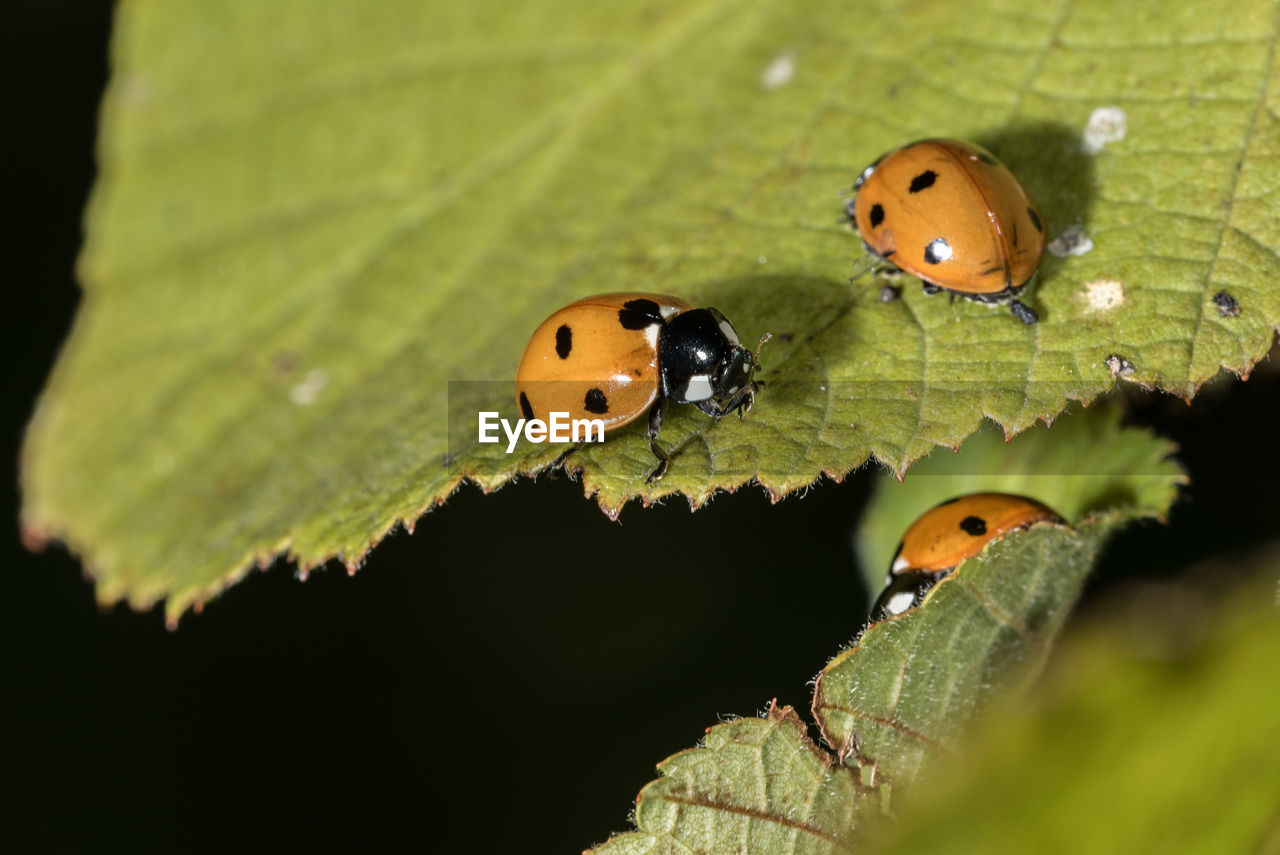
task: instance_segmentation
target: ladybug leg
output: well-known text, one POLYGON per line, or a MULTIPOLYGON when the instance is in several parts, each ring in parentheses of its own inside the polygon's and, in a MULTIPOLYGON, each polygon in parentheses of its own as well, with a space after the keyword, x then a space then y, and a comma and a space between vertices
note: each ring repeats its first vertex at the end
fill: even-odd
POLYGON ((562 469, 565 461, 569 456, 582 449, 586 443, 584 440, 574 444, 561 453, 553 462, 550 468, 554 479, 556 471, 562 469))
POLYGON ((741 399, 734 408, 737 413, 738 420, 741 421, 746 413, 750 410, 753 405, 756 392, 759 387, 764 385, 763 381, 753 381, 745 390, 741 399))
POLYGON ((667 401, 666 396, 660 392, 649 411, 648 439, 651 451, 659 460, 659 464, 647 478, 645 483, 652 483, 662 478, 668 467, 670 457, 656 441, 664 418, 667 401))
POLYGON ((875 252, 864 240, 864 246, 869 256, 877 260, 873 273, 876 277, 894 280, 900 278, 905 272, 889 260, 896 250, 889 250, 882 254, 875 252))
POLYGON ((724 417, 732 413, 736 413, 740 421, 752 406, 758 388, 764 385, 764 381, 752 381, 731 398, 723 402, 712 399, 696 402, 696 406, 703 412, 718 422, 724 417))
POLYGON ((942 287, 926 281, 921 281, 923 292, 927 295, 934 295, 944 290, 942 287))
POLYGON ((881 255, 876 254, 868 245, 866 250, 875 256, 880 260, 874 272, 877 277, 888 279, 895 280, 904 275, 904 271, 894 263, 889 260, 896 250, 890 250, 881 255))
POLYGON ((1033 324, 1038 322, 1038 314, 1030 307, 1020 301, 1015 299, 1010 304, 1010 309, 1015 316, 1025 324, 1033 324))
POLYGON ((854 282, 869 272, 875 277, 893 279, 903 275, 903 271, 888 259, 894 254, 894 250, 890 250, 882 254, 876 251, 864 240, 863 245, 866 255, 854 264, 854 272, 849 281, 854 282))

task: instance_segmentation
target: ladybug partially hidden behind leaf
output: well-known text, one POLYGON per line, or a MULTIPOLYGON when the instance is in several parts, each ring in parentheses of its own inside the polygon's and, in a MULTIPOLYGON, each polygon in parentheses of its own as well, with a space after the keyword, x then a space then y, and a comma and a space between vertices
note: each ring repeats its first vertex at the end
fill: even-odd
POLYGON ((864 170, 854 185, 854 195, 844 210, 856 227, 868 251, 886 263, 921 279, 926 294, 945 290, 979 302, 1008 304, 1014 315, 1028 325, 1038 321, 1036 312, 1017 298, 1038 268, 1046 243, 1044 217, 1012 172, 987 151, 969 142, 950 139, 926 139, 890 151, 864 170))
MULTIPOLYGON (((590 297, 565 306, 542 323, 531 337, 517 370, 516 397, 523 418, 547 420, 552 412, 565 412, 572 419, 601 419, 607 432, 630 423, 648 412, 648 443, 659 464, 647 479, 651 483, 665 474, 671 456, 657 442, 667 403, 691 403, 716 420, 736 410, 739 418, 752 407, 758 383, 752 379, 758 367, 759 349, 770 335, 763 335, 754 353, 741 346, 732 324, 715 308, 698 308, 675 297, 641 293, 616 293, 590 297)), ((559 465, 576 446, 556 459, 559 465)))
POLYGON ((897 549, 886 578, 886 586, 871 609, 870 619, 872 623, 901 614, 920 605, 929 590, 964 560, 978 554, 991 542, 1014 530, 1023 530, 1040 523, 1066 524, 1064 520, 1049 507, 1031 498, 1006 493, 986 492, 965 495, 942 503, 923 514, 909 527, 897 549))

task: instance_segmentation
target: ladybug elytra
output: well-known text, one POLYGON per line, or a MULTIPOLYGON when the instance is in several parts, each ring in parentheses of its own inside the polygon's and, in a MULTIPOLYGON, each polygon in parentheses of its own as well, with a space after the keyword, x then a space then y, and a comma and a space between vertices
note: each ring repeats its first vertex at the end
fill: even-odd
POLYGON ((869 253, 921 280, 927 294, 945 290, 976 301, 1009 305, 1014 315, 1028 325, 1039 320, 1036 312, 1017 298, 1037 269, 1046 244, 1044 217, 1013 173, 985 149, 968 142, 951 139, 925 139, 893 150, 866 168, 855 182, 853 197, 844 210, 857 229, 869 253))

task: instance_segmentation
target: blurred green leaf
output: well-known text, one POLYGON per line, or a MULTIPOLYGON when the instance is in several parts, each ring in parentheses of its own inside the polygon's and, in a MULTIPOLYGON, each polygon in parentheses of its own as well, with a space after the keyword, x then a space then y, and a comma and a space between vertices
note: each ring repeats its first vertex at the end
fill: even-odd
POLYGON ((1007 0, 899 2, 638 2, 618 8, 574 0, 530 4, 232 0, 196 5, 125 0, 119 8, 99 149, 101 175, 88 210, 81 314, 34 417, 23 454, 24 526, 31 543, 56 536, 84 555, 104 600, 146 605, 166 596, 171 618, 283 551, 307 568, 336 555, 352 567, 394 525, 411 522, 469 478, 488 489, 546 466, 560 449, 523 444, 514 455, 474 441, 476 409, 512 410, 511 377, 529 331, 559 305, 593 292, 655 289, 723 309, 746 339, 775 333, 763 354, 765 388, 749 418, 716 424, 686 406, 670 414, 663 439, 678 452, 666 480, 646 487, 651 461, 640 424, 577 456, 584 486, 612 514, 629 500, 684 492, 694 504, 754 480, 776 496, 877 459, 899 474, 937 444, 956 445, 989 416, 1011 435, 1114 386, 1115 376, 1188 395, 1223 366, 1243 374, 1266 352, 1280 319, 1280 222, 1277 8, 1272 0, 1243 0, 1227 14, 1190 0, 1113 4, 1099 0, 1030 7, 1007 0), (1044 320, 1026 328, 1000 309, 923 295, 907 281, 903 300, 880 304, 874 279, 846 282, 861 245, 840 221, 844 189, 867 162, 903 141, 936 134, 971 138, 994 149, 1020 176, 1047 215, 1051 235, 1081 225, 1096 246, 1087 256, 1047 259, 1028 298, 1044 320), (1081 151, 1081 133, 1093 109, 1123 107, 1129 132, 1094 156, 1081 151), (1225 318, 1211 300, 1222 289, 1239 301, 1240 314, 1225 318))
MULTIPOLYGON (((959 762, 938 768, 893 825, 882 825, 880 845, 862 850, 889 853, 983 852, 1198 853, 1275 852, 1280 841, 1280 686, 1274 671, 1280 656, 1280 615, 1276 602, 1280 553, 1272 549, 1264 571, 1226 601, 1182 585, 1148 586, 1104 622, 1068 634, 1036 692, 990 709, 959 762)), ((1221 575, 1201 580, 1221 585, 1221 575)))

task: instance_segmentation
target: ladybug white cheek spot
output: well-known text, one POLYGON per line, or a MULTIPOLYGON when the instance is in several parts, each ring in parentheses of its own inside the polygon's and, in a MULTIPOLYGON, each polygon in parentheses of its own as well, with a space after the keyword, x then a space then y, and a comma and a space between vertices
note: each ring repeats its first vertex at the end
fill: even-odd
POLYGON ((915 603, 915 593, 910 591, 904 591, 891 596, 884 605, 884 611, 886 615, 893 616, 899 615, 913 607, 915 603))
POLYGON ((644 336, 650 348, 657 349, 658 336, 661 328, 658 324, 653 324, 644 328, 644 336))
POLYGON ((906 569, 909 565, 908 559, 900 555, 892 562, 891 573, 896 573, 906 569))
POLYGON ((719 327, 721 331, 730 342, 735 345, 739 345, 739 339, 732 325, 726 320, 721 320, 719 323, 719 327))
POLYGON ((684 400, 693 402, 707 400, 713 397, 713 388, 710 376, 704 374, 700 375, 693 375, 689 378, 682 396, 684 400))

